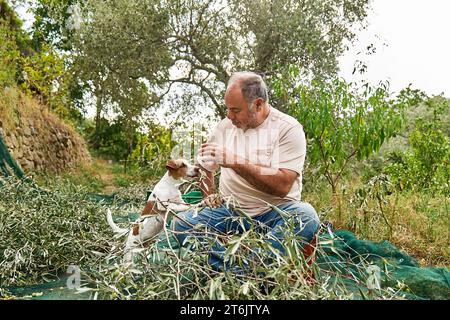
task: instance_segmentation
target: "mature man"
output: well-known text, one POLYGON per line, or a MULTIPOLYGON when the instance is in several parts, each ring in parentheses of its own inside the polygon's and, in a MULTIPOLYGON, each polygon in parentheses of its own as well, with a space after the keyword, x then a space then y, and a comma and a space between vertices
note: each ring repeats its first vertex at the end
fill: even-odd
MULTIPOLYGON (((315 210, 309 203, 300 202, 302 186, 302 173, 306 152, 306 141, 302 126, 292 117, 270 106, 266 86, 260 75, 250 72, 240 72, 232 75, 228 83, 225 95, 225 104, 227 108, 227 117, 218 124, 206 144, 203 144, 198 153, 198 162, 205 171, 207 178, 203 180, 207 207, 198 213, 194 212, 187 212, 182 220, 174 220, 175 234, 181 244, 186 243, 186 237, 199 234, 194 229, 198 224, 206 225, 209 229, 222 234, 242 232, 250 228, 251 224, 257 224, 257 230, 274 236, 267 237, 274 247, 284 253, 282 242, 288 220, 274 206, 283 211, 294 221, 294 232, 306 243, 312 240, 318 228, 319 219, 315 210), (227 202, 213 203, 216 197, 214 187, 214 172, 220 167, 221 172, 219 186, 219 196, 227 202), (245 216, 249 218, 239 221, 238 216, 245 216)), ((216 241, 209 261, 212 267, 219 271, 231 267, 224 263, 223 256, 224 248, 216 241)))

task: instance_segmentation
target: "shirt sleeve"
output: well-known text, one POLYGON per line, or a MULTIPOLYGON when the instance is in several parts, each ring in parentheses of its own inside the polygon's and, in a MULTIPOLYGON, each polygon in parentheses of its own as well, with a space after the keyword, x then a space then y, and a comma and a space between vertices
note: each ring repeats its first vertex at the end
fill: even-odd
POLYGON ((280 133, 279 141, 274 148, 272 159, 272 167, 279 169, 288 169, 297 172, 300 176, 303 170, 306 153, 306 140, 303 128, 299 123, 290 127, 284 132, 280 133))

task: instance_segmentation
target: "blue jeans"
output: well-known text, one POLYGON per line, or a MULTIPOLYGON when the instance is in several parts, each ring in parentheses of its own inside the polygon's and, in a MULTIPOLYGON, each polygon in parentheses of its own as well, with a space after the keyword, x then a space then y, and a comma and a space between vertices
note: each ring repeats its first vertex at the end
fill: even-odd
MULTIPOLYGON (((242 233, 254 226, 254 230, 268 235, 267 240, 273 247, 277 249, 283 254, 285 250, 281 242, 286 231, 287 224, 293 227, 294 235, 298 236, 303 245, 310 242, 317 232, 319 225, 319 218, 314 208, 309 203, 303 202, 293 201, 276 206, 287 214, 285 216, 275 209, 249 219, 245 218, 239 219, 243 216, 234 210, 223 205, 217 208, 203 208, 194 218, 194 211, 187 211, 179 215, 184 221, 177 219, 174 220, 172 228, 175 232, 175 236, 182 246, 187 244, 186 238, 190 236, 201 237, 208 236, 195 226, 204 225, 209 231, 221 234, 229 234, 242 233)), ((224 262, 224 255, 225 249, 218 241, 214 241, 209 257, 209 262, 212 268, 216 270, 228 270, 231 266, 224 262)))

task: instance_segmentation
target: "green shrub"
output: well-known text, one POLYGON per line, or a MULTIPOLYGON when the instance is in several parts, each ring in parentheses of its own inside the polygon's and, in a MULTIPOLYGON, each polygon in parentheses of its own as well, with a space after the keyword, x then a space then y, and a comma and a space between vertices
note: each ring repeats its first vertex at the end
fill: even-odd
MULTIPOLYGON (((355 90, 352 85, 340 80, 326 81, 313 81, 311 86, 301 85, 294 85, 285 79, 280 79, 273 84, 276 96, 289 96, 287 109, 303 126, 308 142, 308 162, 313 166, 324 176, 330 185, 334 194, 337 192, 338 183, 350 167, 351 161, 365 159, 379 150, 382 144, 400 131, 403 123, 403 110, 405 106, 404 99, 394 100, 389 99, 387 87, 383 85, 373 88, 367 85, 355 90)), ((299 71, 294 68, 288 76, 294 77, 299 71)))
POLYGON ((440 193, 446 195, 450 195, 450 138, 444 131, 448 125, 444 120, 450 113, 450 103, 446 100, 429 99, 426 104, 433 110, 433 117, 429 119, 418 118, 415 124, 415 128, 411 133, 409 137, 409 150, 403 151, 391 152, 389 156, 390 164, 386 167, 385 172, 390 175, 391 179, 400 190, 407 189, 419 191, 427 191, 440 193))
POLYGON ((14 34, 0 21, 0 39, 3 39, 0 43, 0 88, 14 85, 16 82, 17 65, 20 55, 20 53, 16 44, 14 34))

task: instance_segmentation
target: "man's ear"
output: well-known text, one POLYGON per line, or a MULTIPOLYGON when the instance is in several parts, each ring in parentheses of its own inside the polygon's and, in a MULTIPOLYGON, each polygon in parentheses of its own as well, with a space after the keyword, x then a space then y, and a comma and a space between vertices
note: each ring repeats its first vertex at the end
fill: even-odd
POLYGON ((263 104, 264 100, 261 98, 257 98, 255 102, 255 104, 258 110, 260 110, 263 104))
POLYGON ((170 170, 171 169, 175 170, 179 168, 180 166, 173 160, 171 159, 167 161, 166 165, 166 169, 170 170))

